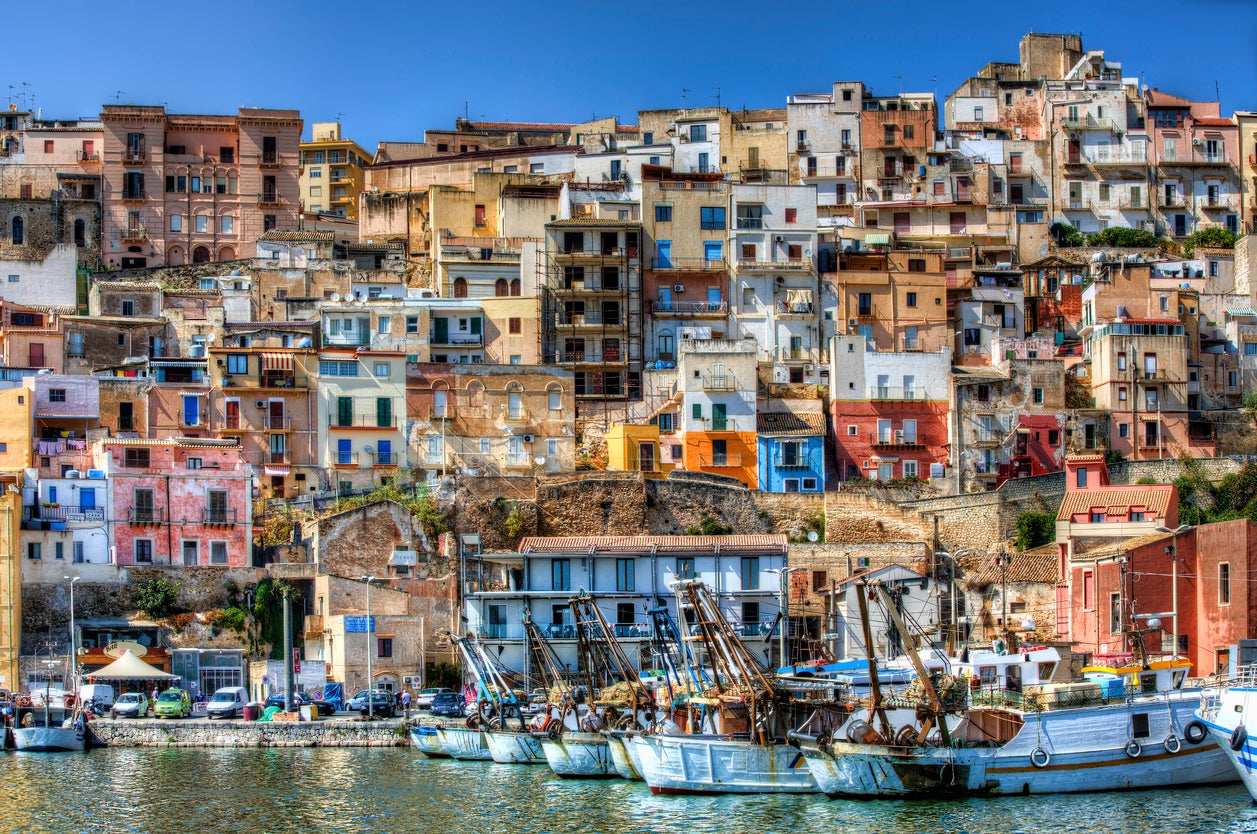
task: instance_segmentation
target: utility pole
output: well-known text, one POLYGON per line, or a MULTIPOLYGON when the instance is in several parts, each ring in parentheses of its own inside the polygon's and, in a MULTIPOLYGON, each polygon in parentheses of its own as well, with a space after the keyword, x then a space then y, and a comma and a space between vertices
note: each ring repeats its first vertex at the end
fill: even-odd
POLYGON ((291 593, 291 587, 286 585, 283 589, 283 614, 284 642, 285 712, 293 712, 293 693, 294 687, 292 634, 291 593))
POLYGON ((367 663, 368 680, 366 690, 366 698, 368 706, 368 720, 373 719, 374 715, 373 705, 374 701, 373 672, 373 657, 374 647, 372 642, 373 628, 373 620, 371 614, 371 585, 376 578, 372 576, 366 576, 361 579, 366 583, 366 607, 367 663))

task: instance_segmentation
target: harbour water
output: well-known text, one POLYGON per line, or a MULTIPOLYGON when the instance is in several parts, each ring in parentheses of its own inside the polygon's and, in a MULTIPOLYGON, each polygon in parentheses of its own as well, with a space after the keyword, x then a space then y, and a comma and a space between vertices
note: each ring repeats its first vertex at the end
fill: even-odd
POLYGON ((337 832, 505 833, 564 832, 733 832, 877 832, 883 834, 930 832, 977 832, 1180 834, 1186 832, 1257 832, 1257 810, 1241 786, 1166 792, 1020 797, 944 802, 832 802, 821 796, 653 797, 641 782, 561 780, 544 766, 515 766, 430 760, 411 749, 105 749, 83 754, 1 754, 0 825, 9 832, 177 832, 337 832))

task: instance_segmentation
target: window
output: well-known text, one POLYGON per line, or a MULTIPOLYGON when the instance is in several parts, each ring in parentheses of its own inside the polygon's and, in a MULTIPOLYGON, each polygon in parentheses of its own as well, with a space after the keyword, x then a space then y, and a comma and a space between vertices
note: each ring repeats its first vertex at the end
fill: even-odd
POLYGON ((248 362, 248 355, 244 354, 233 354, 227 356, 227 372, 230 374, 247 374, 249 369, 248 362))
POLYGON ((508 319, 508 332, 511 334, 520 334, 522 331, 522 319, 519 317, 512 317, 508 319))
POLYGON ((198 233, 208 233, 208 222, 209 218, 208 215, 199 215, 195 217, 195 231, 198 233))
POLYGON ((354 377, 358 377, 358 362, 352 361, 319 360, 319 374, 322 376, 333 376, 354 377))
POLYGON ((917 292, 908 292, 906 295, 906 307, 913 308, 917 306, 917 292))
POLYGON ((905 460, 902 464, 902 473, 904 478, 914 478, 918 477, 918 462, 915 460, 905 460))
POLYGON ((210 541, 210 565, 228 565, 228 543, 225 541, 210 541))
POLYGON ((635 589, 635 566, 636 560, 632 558, 622 558, 616 560, 616 588, 617 592, 633 592, 635 589))
POLYGON ((702 229, 707 230, 715 229, 717 230, 726 228, 726 209, 723 207, 702 207, 700 210, 700 224, 702 229))
POLYGON ((1095 592, 1094 573, 1091 569, 1083 572, 1083 604, 1084 610, 1094 610, 1094 596, 1095 592))
POLYGON ((1102 512, 1091 512, 1090 515, 1090 523, 1106 523, 1106 514, 1102 512))
MULTIPOLYGON (((908 260, 908 272, 918 272, 922 273, 926 271, 926 261, 922 258, 914 258, 908 260)), ((909 306, 915 306, 915 303, 914 303, 909 306)), ((915 297, 915 293, 911 295, 915 297)))
POLYGON ((1044 389, 1036 387, 1032 389, 1032 400, 1034 404, 1042 404, 1044 400, 1044 389))
POLYGON ((858 435, 858 426, 850 423, 847 427, 847 435, 853 437, 858 435))
POLYGON ((48 391, 50 403, 66 403, 66 389, 60 388, 53 388, 48 391))
POLYGON ((149 539, 135 539, 134 542, 133 554, 135 563, 147 563, 151 564, 153 561, 153 542, 149 539))
POLYGON ((124 466, 130 468, 148 468, 150 464, 150 449, 139 447, 127 447, 124 451, 124 466))
POLYGON ((676 560, 676 575, 678 579, 687 580, 696 578, 695 565, 694 559, 689 557, 678 557, 676 560))
POLYGON ((170 217, 170 232, 182 232, 182 215, 178 214, 172 214, 170 217))
POLYGON ((571 590, 570 563, 570 559, 551 559, 552 577, 552 590, 565 591, 571 590))
POLYGON ((234 233, 234 218, 230 215, 225 215, 220 218, 220 234, 228 235, 234 233))
POLYGON ((373 369, 375 377, 386 378, 390 377, 391 368, 388 362, 376 362, 373 369))
POLYGON ((903 139, 913 139, 915 134, 915 129, 914 125, 908 124, 903 126, 903 139))
POLYGON ((220 524, 227 523, 229 519, 228 494, 225 489, 207 489, 206 522, 211 523, 216 523, 220 524))
POLYGON ((203 459, 198 457, 188 457, 186 460, 186 468, 189 470, 198 470, 202 468, 203 464, 203 459))
POLYGON ((42 544, 39 542, 28 542, 28 559, 33 560, 40 560, 42 557, 42 544))
MULTIPOLYGON (((381 335, 387 335, 391 333, 391 317, 387 316, 379 316, 377 319, 377 332, 381 335)), ((371 296, 375 298, 379 296, 371 296)))
POLYGON ((393 653, 393 638, 377 637, 377 658, 391 658, 393 653))
POLYGON ((474 206, 474 225, 478 228, 485 227, 487 224, 485 205, 478 204, 474 206))
POLYGON ((707 140, 706 125, 698 124, 690 126, 690 141, 695 142, 703 142, 707 140))
POLYGON ((1086 488, 1087 484, 1087 471, 1084 467, 1077 470, 1076 477, 1076 486, 1079 488, 1086 488))
POLYGON ((406 334, 418 334, 418 316, 408 316, 406 319, 406 334))
POLYGON ((1218 566, 1218 599, 1219 605, 1229 605, 1231 600, 1230 583, 1230 567, 1228 562, 1221 562, 1218 566))
POLYGON ((760 561, 758 557, 743 557, 741 560, 740 569, 741 586, 742 590, 759 590, 759 585, 760 561))
POLYGON ((788 224, 793 224, 797 222, 797 208, 785 208, 785 222, 788 224))
POLYGON ((672 204, 655 204, 655 222, 672 222, 672 204))

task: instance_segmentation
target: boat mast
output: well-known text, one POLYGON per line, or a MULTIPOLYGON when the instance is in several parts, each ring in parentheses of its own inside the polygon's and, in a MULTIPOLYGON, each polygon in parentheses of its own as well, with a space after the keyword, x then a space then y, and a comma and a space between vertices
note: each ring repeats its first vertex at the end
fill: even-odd
POLYGON ((892 739, 892 729, 884 709, 875 653, 874 649, 868 604, 869 583, 867 579, 860 581, 857 596, 872 693, 872 701, 866 720, 870 720, 875 716, 881 721, 882 733, 888 744, 892 739))
POLYGON ((950 742, 948 729, 942 717, 943 705, 930 679, 929 671, 921 660, 917 650, 916 639, 911 636, 885 584, 879 582, 876 587, 882 602, 886 608, 888 615, 904 640, 909 658, 917 673, 926 696, 930 713, 922 723, 918 738, 918 744, 923 744, 932 728, 932 724, 936 719, 944 746, 949 746, 950 742))

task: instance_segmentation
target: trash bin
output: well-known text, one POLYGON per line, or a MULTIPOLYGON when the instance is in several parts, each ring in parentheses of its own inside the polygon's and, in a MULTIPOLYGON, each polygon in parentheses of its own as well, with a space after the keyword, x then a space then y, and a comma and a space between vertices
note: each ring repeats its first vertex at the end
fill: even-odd
POLYGON ((243 717, 245 721, 256 721, 259 716, 259 709, 257 704, 253 703, 248 703, 243 708, 243 717))

